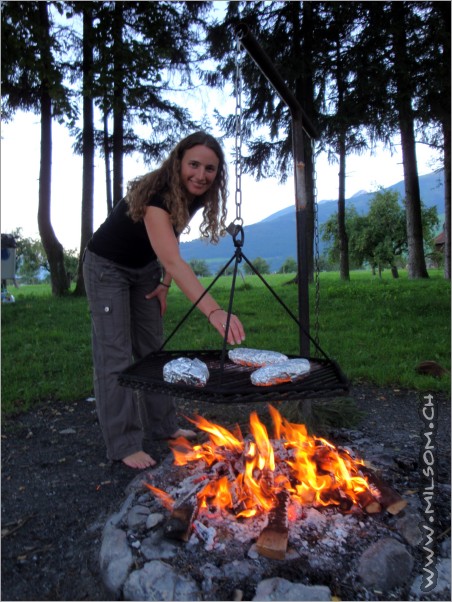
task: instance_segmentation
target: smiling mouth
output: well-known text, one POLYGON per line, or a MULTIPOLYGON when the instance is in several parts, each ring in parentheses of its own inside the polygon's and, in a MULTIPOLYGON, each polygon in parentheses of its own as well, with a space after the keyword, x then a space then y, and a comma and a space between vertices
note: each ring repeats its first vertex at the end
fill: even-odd
POLYGON ((194 188, 200 190, 206 187, 206 184, 201 184, 193 182, 191 183, 194 188))

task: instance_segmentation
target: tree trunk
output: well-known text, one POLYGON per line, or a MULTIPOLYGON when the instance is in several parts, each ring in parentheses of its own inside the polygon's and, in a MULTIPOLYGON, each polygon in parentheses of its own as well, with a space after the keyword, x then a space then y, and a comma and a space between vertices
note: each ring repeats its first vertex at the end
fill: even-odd
POLYGON ((113 154, 113 207, 123 198, 123 145, 124 135, 123 120, 124 114, 121 108, 114 109, 113 154))
POLYGON ((436 77, 439 78, 438 96, 434 100, 434 113, 441 124, 443 136, 444 193, 444 209, 445 213, 444 226, 445 243, 444 248, 444 275, 445 279, 451 280, 451 152, 451 83, 450 79, 451 67, 451 50, 450 43, 451 21, 451 2, 436 1, 432 3, 433 12, 437 19, 438 37, 440 56, 436 77))
POLYGON ((406 210, 406 219, 408 246, 408 274, 410 278, 428 278, 423 245, 423 231, 421 215, 421 205, 419 184, 415 149, 414 124, 411 119, 407 119, 402 112, 399 119, 401 135, 404 175, 406 210))
POLYGON ((346 169, 346 149, 343 134, 340 134, 339 143, 339 184, 338 207, 338 212, 337 216, 338 222, 338 232, 340 259, 340 279, 346 281, 350 281, 349 264, 348 235, 347 234, 345 220, 345 191, 346 169))
MULTIPOLYGON (((313 24, 313 10, 312 3, 291 2, 290 6, 293 31, 292 44, 294 54, 303 56, 295 83, 295 96, 310 118, 314 118, 314 93, 312 72, 313 24)), ((314 279, 314 248, 315 226, 315 168, 313 150, 313 142, 303 130, 303 155, 306 201, 305 216, 306 214, 305 230, 308 266, 308 280, 312 283, 314 279)), ((290 283, 299 284, 298 274, 290 283)))
POLYGON ((451 234, 450 230, 451 224, 451 125, 449 119, 443 123, 444 149, 444 188, 445 216, 444 231, 445 235, 444 258, 444 275, 446 279, 451 280, 451 234))
MULTIPOLYGON (((340 275, 340 279, 346 281, 350 281, 349 266, 349 259, 348 238, 345 221, 345 200, 346 178, 346 132, 345 125, 339 125, 338 132, 339 172, 338 203, 338 211, 337 215, 338 225, 339 259, 340 275)), ((335 40, 336 46, 336 74, 337 96, 337 115, 342 115, 344 111, 344 99, 346 92, 346 83, 344 80, 344 72, 341 54, 342 41, 339 29, 335 40)))
MULTIPOLYGON (((313 22, 314 16, 312 2, 293 2, 291 6, 293 19, 293 44, 295 56, 300 52, 303 59, 300 63, 301 68, 300 75, 297 79, 295 93, 297 99, 303 107, 307 115, 314 120, 314 98, 313 69, 312 65, 313 59, 313 22), (300 20, 302 24, 301 31, 299 26, 300 20), (302 12, 300 15, 300 3, 302 12)), ((315 169, 313 151, 313 142, 304 131, 303 137, 304 141, 304 148, 307 222, 306 234, 307 238, 308 260, 308 276, 311 283, 314 279, 314 253, 315 221, 315 184, 314 173, 315 169)))
POLYGON ((408 242, 408 273, 410 278, 428 278, 423 247, 423 233, 421 213, 421 202, 416 158, 411 86, 407 47, 405 16, 405 2, 391 2, 395 77, 397 90, 396 95, 396 102, 401 138, 405 191, 407 236, 408 242))
POLYGON ((114 99, 113 110, 113 205, 115 205, 123 198, 123 160, 124 138, 124 103, 123 76, 124 66, 122 56, 123 38, 123 2, 115 2, 113 31, 114 89, 113 95, 114 99))
POLYGON ((105 174, 106 193, 107 207, 107 215, 112 211, 113 207, 111 179, 110 152, 110 147, 108 127, 108 112, 104 108, 103 119, 103 144, 104 152, 105 174))
POLYGON ((51 175, 52 153, 52 104, 49 92, 50 84, 45 74, 51 69, 51 51, 49 46, 50 34, 50 28, 48 14, 47 2, 39 2, 39 9, 40 21, 43 33, 41 40, 41 54, 43 65, 43 74, 41 84, 41 147, 39 189, 38 226, 41 239, 49 264, 52 294, 56 296, 64 296, 68 291, 68 279, 64 264, 64 251, 54 232, 51 222, 51 175))
POLYGON ((314 267, 315 269, 314 252, 315 228, 316 228, 315 217, 315 207, 314 172, 315 168, 312 143, 308 135, 304 131, 305 173, 306 197, 307 205, 306 209, 307 213, 306 236, 307 236, 308 264, 308 278, 311 284, 314 280, 314 267))
POLYGON ((94 158, 95 152, 94 129, 94 107, 92 95, 93 85, 93 30, 92 3, 88 2, 83 5, 83 170, 81 228, 80 256, 79 261, 76 286, 74 294, 80 296, 86 295, 83 276, 83 255, 87 244, 93 233, 94 182, 94 158))

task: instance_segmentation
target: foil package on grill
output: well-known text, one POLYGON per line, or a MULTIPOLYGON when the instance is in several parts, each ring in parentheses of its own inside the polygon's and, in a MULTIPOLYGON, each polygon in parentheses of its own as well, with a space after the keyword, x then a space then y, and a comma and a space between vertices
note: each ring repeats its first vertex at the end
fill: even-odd
POLYGON ((228 356, 231 361, 236 364, 257 368, 288 360, 287 356, 278 352, 261 350, 246 348, 236 348, 228 351, 228 356))
POLYGON ((252 373, 250 378, 253 385, 260 386, 270 386, 288 382, 294 382, 310 371, 310 362, 306 359, 296 358, 268 366, 262 367, 252 373))
POLYGON ((163 368, 163 379, 167 382, 175 384, 176 383, 183 383, 197 387, 203 387, 206 385, 209 378, 209 371, 207 365, 197 358, 193 359, 181 357, 167 363, 163 368))

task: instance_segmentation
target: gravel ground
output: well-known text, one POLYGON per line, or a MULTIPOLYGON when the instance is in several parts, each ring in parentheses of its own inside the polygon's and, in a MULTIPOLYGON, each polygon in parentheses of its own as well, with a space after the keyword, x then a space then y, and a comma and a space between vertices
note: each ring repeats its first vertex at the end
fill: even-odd
MULTIPOLYGON (((82 400, 69 403, 46 403, 27 413, 2 421, 2 600, 108 600, 98 572, 98 557, 102 529, 108 516, 118 510, 126 489, 137 473, 121 464, 107 462, 93 401, 82 400)), ((419 472, 418 463, 424 427, 419 411, 424 397, 413 391, 376 387, 360 384, 352 388, 350 394, 362 416, 353 430, 331 426, 325 429, 334 442, 336 436, 352 440, 356 432, 380 446, 382 456, 396 457, 401 471, 413 470, 419 472)), ((239 422, 245 431, 250 411, 257 410, 263 417, 267 411, 264 404, 225 405, 180 401, 181 426, 189 426, 182 417, 196 413, 227 427, 239 422)), ((450 484, 450 400, 449 395, 434 393, 438 481, 446 486, 450 484)), ((443 505, 440 527, 444 536, 450 535, 450 496, 449 504, 443 505)), ((169 452, 167 443, 149 444, 149 451, 156 459, 163 460, 169 452)))

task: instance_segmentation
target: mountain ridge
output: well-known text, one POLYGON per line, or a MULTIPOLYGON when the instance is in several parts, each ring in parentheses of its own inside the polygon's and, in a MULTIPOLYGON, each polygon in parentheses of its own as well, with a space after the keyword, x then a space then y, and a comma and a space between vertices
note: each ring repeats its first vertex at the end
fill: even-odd
MULTIPOLYGON (((258 222, 244 227, 244 239, 243 252, 251 262, 257 257, 261 257, 269 263, 271 271, 277 271, 288 257, 296 258, 296 224, 295 205, 280 210, 258 222)), ((194 259, 206 261, 212 274, 216 272, 234 255, 234 247, 232 239, 228 236, 220 240, 217 245, 213 245, 203 240, 199 239, 181 243, 181 253, 186 262, 194 259)), ((444 172, 441 170, 419 177, 419 182, 422 200, 426 207, 437 206, 438 214, 444 213, 444 172)), ((346 199, 346 205, 355 207, 358 213, 365 214, 368 209, 370 201, 375 194, 375 192, 359 192, 346 199)), ((337 210, 337 200, 321 200, 317 206, 319 227, 331 217, 337 210)), ((398 192, 401 201, 404 197, 404 182, 401 181, 383 189, 398 192)), ((325 243, 320 241, 320 254, 325 247, 325 243)))

